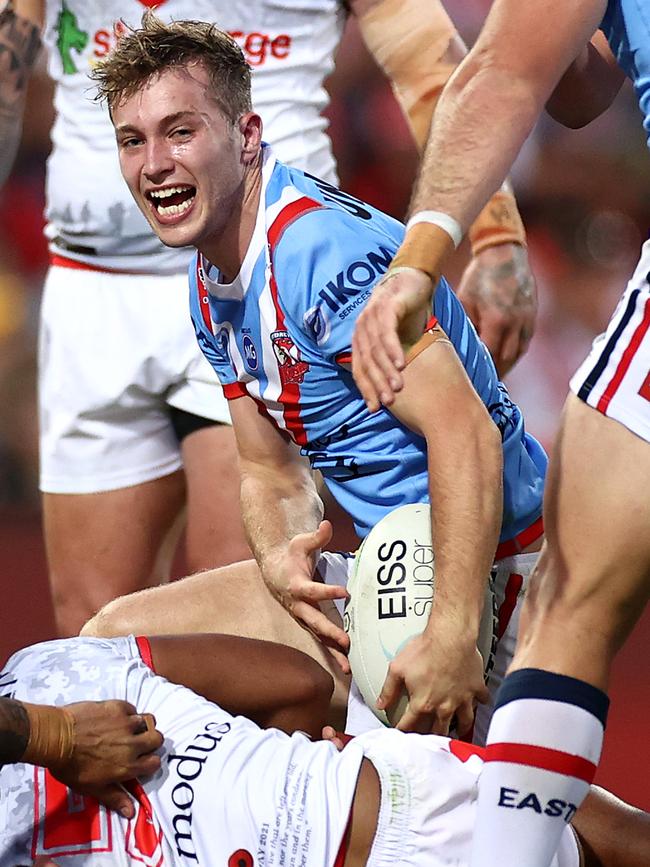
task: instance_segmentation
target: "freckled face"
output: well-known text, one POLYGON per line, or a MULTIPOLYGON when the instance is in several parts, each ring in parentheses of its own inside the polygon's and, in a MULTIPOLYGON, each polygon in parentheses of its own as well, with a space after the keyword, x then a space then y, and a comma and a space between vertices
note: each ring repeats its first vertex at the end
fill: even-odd
POLYGON ((242 136, 238 126, 229 120, 213 97, 207 72, 199 62, 188 66, 169 69, 151 80, 137 93, 112 108, 122 173, 136 202, 163 243, 171 247, 196 246, 219 237, 242 193, 244 172, 242 157, 242 136))

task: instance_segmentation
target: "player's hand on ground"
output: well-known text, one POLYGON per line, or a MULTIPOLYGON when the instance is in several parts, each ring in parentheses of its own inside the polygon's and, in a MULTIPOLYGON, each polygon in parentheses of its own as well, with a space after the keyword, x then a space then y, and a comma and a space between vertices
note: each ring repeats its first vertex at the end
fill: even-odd
POLYGON ((371 295, 357 321, 352 341, 352 368, 354 379, 370 411, 377 411, 381 405, 390 406, 403 386, 402 371, 405 365, 405 353, 422 335, 428 318, 433 291, 432 281, 427 274, 416 269, 406 268, 390 272, 374 287, 371 295))
POLYGON ((517 244, 504 244, 487 248, 474 257, 465 271, 457 293, 466 311, 491 354, 501 378, 511 369, 519 358, 526 352, 534 331, 537 308, 537 298, 535 281, 529 266, 526 249, 517 244))
POLYGON ((476 646, 476 636, 462 636, 446 622, 437 627, 433 613, 425 632, 411 640, 392 661, 376 705, 382 710, 396 704, 405 689, 409 698, 407 707, 397 726, 399 730, 446 735, 455 716, 457 735, 462 738, 472 727, 476 702, 485 703, 489 696, 484 682, 482 658, 476 646))
POLYGON ((267 582, 272 586, 281 602, 297 621, 330 649, 344 673, 349 673, 349 664, 346 656, 349 646, 348 636, 342 628, 334 623, 321 609, 321 604, 331 604, 336 599, 348 599, 348 593, 344 586, 328 585, 314 578, 316 564, 322 548, 332 539, 332 524, 328 521, 322 521, 315 532, 296 535, 289 544, 287 554, 282 560, 275 576, 264 575, 267 582))
POLYGON ((67 705, 66 710, 74 718, 74 745, 71 758, 62 766, 50 769, 54 776, 74 790, 94 797, 106 806, 129 818, 134 816, 134 808, 130 798, 118 783, 142 776, 148 776, 160 769, 160 757, 155 752, 163 744, 163 736, 155 727, 155 718, 150 714, 139 714, 132 705, 124 701, 111 700, 100 702, 83 702, 67 705))

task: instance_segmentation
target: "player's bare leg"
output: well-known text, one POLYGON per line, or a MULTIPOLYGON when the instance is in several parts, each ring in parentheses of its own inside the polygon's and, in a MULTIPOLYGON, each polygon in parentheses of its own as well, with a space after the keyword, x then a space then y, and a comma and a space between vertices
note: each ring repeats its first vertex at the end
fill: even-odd
POLYGON ((499 695, 488 738, 488 759, 481 781, 473 867, 497 864, 548 865, 567 817, 585 796, 599 760, 607 708, 606 694, 611 662, 641 613, 650 593, 650 445, 618 422, 608 419, 570 394, 566 404, 562 426, 550 465, 545 504, 546 542, 536 568, 522 614, 518 648, 511 670, 499 695), (550 799, 564 803, 564 808, 543 812, 550 799), (497 859, 493 842, 501 840, 497 859), (529 793, 535 794, 529 803, 524 800, 529 793))
POLYGON ((610 793, 598 787, 592 787, 589 794, 572 821, 573 827, 577 831, 584 851, 585 867, 646 867, 650 862, 650 815, 622 801, 610 793))
MULTIPOLYGON (((313 657, 330 672, 335 681, 330 722, 342 730, 344 724, 349 682, 327 649, 307 631, 300 626, 267 590, 254 559, 188 577, 162 587, 156 587, 112 601, 81 630, 83 635, 110 637, 132 633, 150 635, 216 632, 268 640, 294 647, 313 657)), ((340 619, 333 604, 328 614, 340 624, 340 619)))
POLYGON ((214 424, 185 436, 181 444, 185 472, 179 471, 149 482, 107 492, 79 495, 43 494, 44 525, 51 585, 57 628, 61 636, 76 635, 84 623, 113 598, 167 582, 184 520, 184 505, 187 501, 187 562, 191 571, 228 563, 249 556, 239 512, 239 479, 234 438, 231 426, 214 424))
POLYGON ((251 554, 246 542, 241 518, 239 492, 240 480, 236 445, 232 427, 220 424, 206 427, 191 433, 183 439, 181 446, 187 489, 186 559, 187 571, 191 573, 232 563, 249 558, 251 554))
POLYGON ((183 505, 185 485, 182 472, 178 471, 162 478, 137 485, 106 492, 86 494, 60 494, 44 493, 43 498, 43 519, 51 589, 58 633, 63 636, 76 635, 81 627, 98 609, 117 596, 168 580, 171 558, 179 537, 181 525, 179 519, 183 505))
POLYGON ((512 668, 537 667, 575 677, 606 691, 612 660, 642 613, 650 592, 650 445, 620 424, 602 415, 571 394, 566 403, 562 429, 550 467, 546 493, 545 518, 546 542, 531 581, 531 587, 524 606, 518 650, 512 668))

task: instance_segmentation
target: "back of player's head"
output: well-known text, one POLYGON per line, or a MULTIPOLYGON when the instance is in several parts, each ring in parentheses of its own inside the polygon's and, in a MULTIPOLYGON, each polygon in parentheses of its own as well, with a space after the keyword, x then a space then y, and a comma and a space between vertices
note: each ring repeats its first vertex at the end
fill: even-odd
POLYGON ((242 51, 233 39, 214 24, 200 21, 173 21, 165 24, 150 9, 143 14, 140 28, 135 29, 127 27, 108 57, 92 71, 91 76, 98 86, 98 99, 107 101, 110 111, 122 101, 131 97, 152 79, 169 69, 185 67, 197 63, 202 64, 209 75, 215 98, 228 118, 234 123, 243 113, 251 110, 251 73, 242 51))

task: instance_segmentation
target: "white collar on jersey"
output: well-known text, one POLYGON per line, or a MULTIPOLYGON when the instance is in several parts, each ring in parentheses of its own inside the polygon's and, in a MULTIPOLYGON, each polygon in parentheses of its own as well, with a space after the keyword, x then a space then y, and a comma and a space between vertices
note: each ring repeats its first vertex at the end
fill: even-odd
POLYGON ((276 159, 271 148, 263 142, 262 159, 262 182, 256 220, 251 241, 245 255, 239 272, 231 283, 219 282, 220 273, 217 267, 199 253, 200 261, 205 277, 207 291, 211 295, 222 300, 241 300, 245 295, 251 282, 253 270, 266 243, 266 190, 276 164, 276 159))

